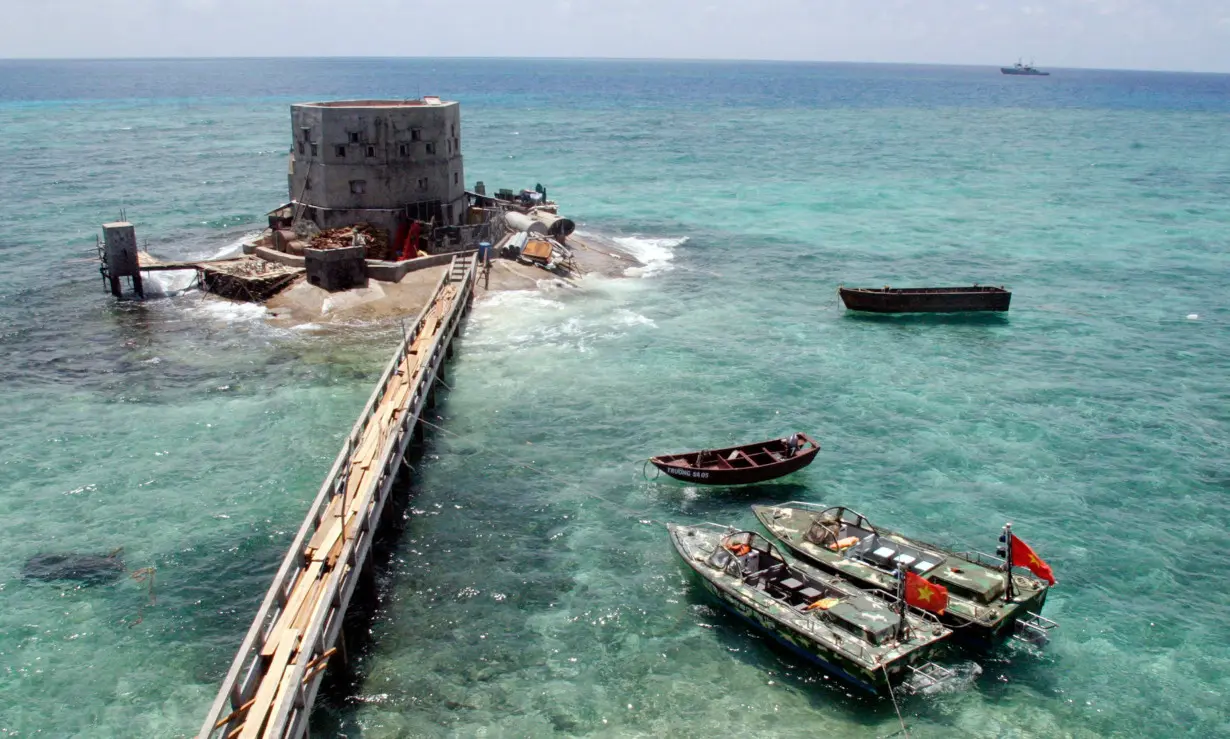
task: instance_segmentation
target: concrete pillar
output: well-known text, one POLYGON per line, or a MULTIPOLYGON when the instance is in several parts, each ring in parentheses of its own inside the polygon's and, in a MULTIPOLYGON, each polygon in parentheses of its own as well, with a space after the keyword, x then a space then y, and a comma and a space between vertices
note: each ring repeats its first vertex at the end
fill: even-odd
POLYGON ((138 250, 134 226, 128 222, 103 223, 104 247, 103 259, 110 281, 111 293, 120 298, 122 293, 120 277, 131 277, 134 291, 139 297, 144 297, 137 251, 138 250))

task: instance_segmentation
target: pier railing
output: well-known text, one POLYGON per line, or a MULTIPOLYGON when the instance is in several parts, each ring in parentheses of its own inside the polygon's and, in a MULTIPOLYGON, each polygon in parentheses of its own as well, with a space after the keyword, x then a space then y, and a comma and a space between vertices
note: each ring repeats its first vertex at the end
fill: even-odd
POLYGON ((436 286, 433 297, 406 332, 353 427, 302 523, 235 657, 200 732, 200 739, 258 736, 296 738, 305 735, 310 710, 342 627, 343 617, 368 559, 380 518, 398 470, 446 357, 451 355, 451 342, 471 302, 479 262, 473 252, 458 255, 436 286), (294 597, 296 610, 304 605, 305 573, 311 573, 310 544, 329 527, 339 525, 332 511, 341 497, 341 546, 328 568, 307 592, 311 616, 302 631, 281 640, 286 612, 294 597), (391 410, 398 422, 386 431, 374 426, 378 414, 388 413, 390 383, 399 378, 411 354, 417 354, 417 369, 403 407, 391 410), (387 434, 379 442, 379 451, 366 460, 356 460, 356 454, 369 455, 370 447, 360 450, 360 443, 374 432, 387 434), (278 656, 265 646, 273 642, 298 655, 280 671, 278 656), (356 473, 356 462, 369 479, 346 500, 350 476, 356 473), (449 306, 439 305, 451 286, 449 306), (346 522, 350 509, 359 511, 352 522, 346 522), (370 474, 378 463, 378 474, 370 474), (430 329, 435 336, 423 336, 430 329))

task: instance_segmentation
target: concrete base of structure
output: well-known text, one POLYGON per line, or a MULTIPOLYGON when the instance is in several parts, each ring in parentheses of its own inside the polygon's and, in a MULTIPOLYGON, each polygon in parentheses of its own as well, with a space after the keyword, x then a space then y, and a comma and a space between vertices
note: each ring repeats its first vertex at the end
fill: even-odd
POLYGON ((366 287, 368 275, 362 245, 337 249, 305 249, 304 260, 308 283, 329 291, 335 291, 366 287))

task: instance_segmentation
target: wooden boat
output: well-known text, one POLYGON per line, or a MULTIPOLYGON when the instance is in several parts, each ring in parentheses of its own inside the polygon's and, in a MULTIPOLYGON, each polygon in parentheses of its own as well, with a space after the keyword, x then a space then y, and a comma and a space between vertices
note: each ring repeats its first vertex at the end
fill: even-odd
POLYGON ((850 684, 873 694, 885 694, 889 687, 908 680, 912 689, 943 678, 948 670, 926 662, 926 657, 951 632, 930 615, 905 606, 900 600, 877 593, 864 591, 838 577, 787 559, 775 546, 758 533, 708 523, 694 526, 668 524, 669 534, 679 555, 721 605, 789 649, 850 684))
POLYGON ((839 288, 839 295, 848 310, 882 313, 934 312, 939 313, 977 311, 1008 311, 1012 293, 1001 287, 981 286, 975 285, 963 287, 913 288, 896 289, 888 287, 880 288, 839 288))
POLYGON ((942 586, 948 590, 948 607, 940 619, 954 630, 956 640, 978 648, 990 648, 1011 637, 1041 647, 1055 623, 1038 615, 1046 601, 1049 585, 1025 570, 1015 570, 1009 578, 1003 560, 975 552, 959 553, 872 525, 863 515, 844 507, 827 507, 801 502, 790 502, 777 505, 753 505, 753 512, 769 532, 803 560, 844 578, 861 587, 895 593, 897 587, 896 568, 908 569, 928 581, 942 586))
POLYGON ((776 439, 733 447, 651 457, 649 461, 666 474, 679 480, 708 485, 732 485, 756 483, 778 478, 794 472, 810 464, 820 449, 820 445, 804 433, 797 433, 788 438, 776 439))

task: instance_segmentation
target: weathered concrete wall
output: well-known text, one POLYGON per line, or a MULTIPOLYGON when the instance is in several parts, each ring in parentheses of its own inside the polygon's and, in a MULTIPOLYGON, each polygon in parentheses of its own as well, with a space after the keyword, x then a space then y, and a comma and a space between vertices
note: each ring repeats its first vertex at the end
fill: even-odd
MULTIPOLYGON (((366 260, 367 276, 372 279, 388 282, 398 282, 408 273, 426 268, 450 263, 456 253, 446 253, 419 257, 414 259, 397 262, 377 260, 366 260)), ((305 267, 305 258, 279 252, 268 247, 259 246, 252 249, 256 256, 266 260, 294 267, 305 267)))
POLYGON ((364 254, 364 246, 355 246, 335 249, 305 249, 304 256, 308 282, 331 292, 347 289, 366 287, 368 278, 364 254))
POLYGON ((460 145, 460 111, 457 102, 391 101, 342 101, 291 105, 292 143, 288 181, 291 200, 314 209, 314 215, 332 219, 329 225, 317 221, 323 228, 338 225, 352 225, 363 209, 398 210, 410 204, 436 201, 443 204, 447 223, 458 224, 464 219, 465 180, 460 145))
POLYGON ((138 247, 134 227, 131 223, 125 222, 104 223, 102 227, 104 238, 104 255, 108 272, 113 277, 139 275, 138 247))
POLYGON ((434 266, 449 264, 456 254, 449 253, 433 255, 397 262, 367 260, 367 273, 370 278, 388 282, 399 282, 407 273, 434 266))

